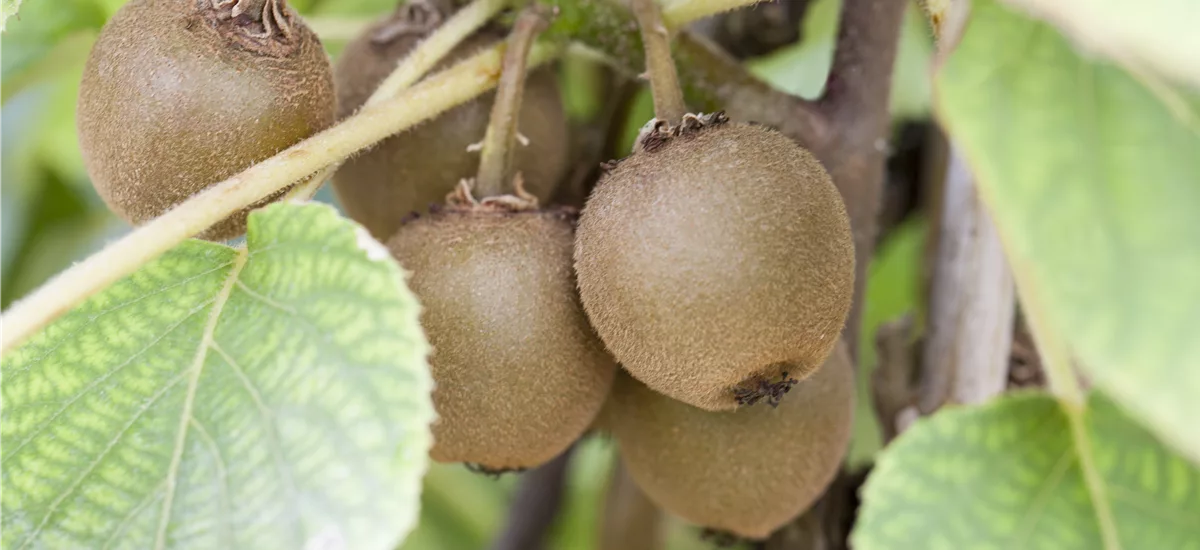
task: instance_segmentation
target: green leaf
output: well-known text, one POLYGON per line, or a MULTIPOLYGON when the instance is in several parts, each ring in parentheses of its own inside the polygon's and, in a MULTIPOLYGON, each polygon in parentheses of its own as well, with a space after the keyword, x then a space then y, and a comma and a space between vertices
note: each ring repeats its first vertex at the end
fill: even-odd
POLYGON ((1006 397, 981 407, 948 409, 915 424, 882 453, 863 491, 863 506, 851 541, 857 550, 912 548, 932 550, 1014 549, 1085 550, 1103 549, 1200 549, 1200 469, 1170 452, 1108 400, 1094 393, 1080 419, 1082 438, 1072 437, 1071 420, 1054 398, 1039 393, 1006 397), (1092 501, 1085 480, 1086 467, 1104 500, 1092 501), (1101 524, 1117 539, 1103 543, 1101 524))
POLYGON ((391 549, 413 527, 431 437, 428 427, 433 418, 426 343, 418 324, 418 306, 386 249, 324 205, 275 204, 251 215, 246 249, 190 240, 70 312, 2 361, 3 545, 7 548, 326 548, 391 549))
POLYGON ((1090 377, 1166 440, 1200 462, 1200 398, 1200 340, 1193 335, 1200 322, 1200 220, 1200 100, 1158 83, 1140 82, 1115 66, 1081 57, 1053 27, 1027 19, 989 0, 976 1, 963 41, 936 78, 942 123, 964 150, 1001 233, 1026 299, 1033 298, 1052 329, 1068 342, 1090 377))
MULTIPOLYGON (((4 20, 6 27, 0 41, 4 53, 0 62, 0 76, 7 81, 32 68, 58 45, 63 44, 72 48, 76 47, 76 41, 68 39, 77 33, 89 34, 100 29, 111 14, 94 0, 34 0, 24 5, 20 15, 11 21, 4 20)), ((7 3, 5 16, 9 15, 7 3)), ((15 3, 11 9, 16 10, 15 3)))
POLYGON ((1200 33, 1195 32, 1196 23, 1200 21, 1200 8, 1194 0, 1142 0, 1134 3, 1109 0, 1004 0, 1010 4, 1017 6, 1036 16, 1054 24, 1086 49, 1099 52, 1130 67, 1147 67, 1173 78, 1189 82, 1193 87, 1200 88, 1200 58, 1196 54, 1200 49, 1200 33))
POLYGON ((21 0, 3 0, 3 2, 0 6, 0 32, 5 31, 9 17, 16 14, 18 11, 20 6, 21 0))

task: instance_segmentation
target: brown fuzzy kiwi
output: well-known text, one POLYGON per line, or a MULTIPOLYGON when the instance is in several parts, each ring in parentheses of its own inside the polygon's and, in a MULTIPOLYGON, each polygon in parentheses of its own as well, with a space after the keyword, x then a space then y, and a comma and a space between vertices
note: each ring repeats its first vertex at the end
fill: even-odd
POLYGON ((587 202, 578 227, 575 255, 581 298, 589 318, 609 350, 632 375, 655 390, 707 410, 729 410, 764 399, 775 405, 793 384, 814 372, 831 352, 848 314, 854 286, 854 249, 846 209, 827 172, 811 154, 777 132, 761 126, 726 123, 721 115, 690 119, 669 135, 657 129, 644 136, 639 151, 609 169, 587 202))
POLYGON ((778 408, 756 407, 724 412, 704 411, 655 392, 624 374, 618 376, 613 389, 613 404, 605 409, 605 423, 615 436, 621 457, 635 482, 660 507, 693 523, 750 539, 762 539, 807 509, 832 481, 845 455, 850 438, 855 392, 854 376, 845 345, 839 344, 822 369, 795 387, 790 396, 778 408))
MULTIPOLYGON (((333 124, 335 101, 330 63, 317 37, 283 0, 134 0, 122 7, 102 29, 84 70, 77 111, 77 124, 85 165, 97 191, 114 212, 133 224, 145 223, 211 185, 221 181, 333 124)), ((221 241, 244 233, 246 216, 253 206, 219 223, 200 236, 221 241)))
MULTIPOLYGON (((346 162, 334 176, 334 190, 348 215, 365 226, 377 238, 384 239, 393 234, 410 212, 426 212, 431 204, 441 203, 460 180, 476 175, 480 154, 467 149, 484 138, 495 93, 489 93, 451 110, 429 122, 392 137, 346 162)), ((364 104, 377 87, 413 47, 433 29, 428 20, 439 21, 427 11, 435 8, 408 9, 402 8, 370 27, 347 46, 334 68, 339 97, 339 118, 350 116, 364 104)), ((518 129, 530 142, 517 148, 516 169, 524 174, 525 189, 544 203, 552 194, 569 167, 569 139, 567 122, 554 72, 548 68, 531 72, 525 91, 518 129)), ((461 44, 440 64, 444 67, 502 39, 504 33, 486 29, 461 44)))
POLYGON ((573 214, 560 210, 516 212, 448 210, 409 221, 387 243, 399 263, 413 274, 409 284, 424 307, 422 324, 434 349, 431 362, 436 388, 432 397, 440 418, 433 426, 435 443, 430 455, 439 462, 466 462, 491 472, 537 467, 561 453, 591 425, 610 389, 616 366, 589 326, 575 293, 571 262, 573 214))

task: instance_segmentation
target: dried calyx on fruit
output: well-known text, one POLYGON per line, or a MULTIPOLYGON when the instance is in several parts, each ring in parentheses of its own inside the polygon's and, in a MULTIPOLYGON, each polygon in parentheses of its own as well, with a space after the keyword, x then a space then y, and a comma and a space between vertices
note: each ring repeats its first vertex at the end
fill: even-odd
MULTIPOLYGON (((97 191, 114 212, 135 225, 151 220, 193 195, 333 124, 335 100, 330 64, 318 39, 284 0, 134 0, 123 6, 103 28, 86 64, 80 90, 77 118, 80 143, 86 167, 97 191)), ((281 196, 282 192, 217 224, 200 236, 211 239, 226 239, 244 233, 247 211, 281 196)))
POLYGON ((436 388, 432 397, 440 419, 433 427, 435 443, 430 455, 440 462, 464 462, 483 472, 503 472, 538 466, 563 453, 592 423, 608 393, 617 367, 589 327, 575 292, 571 253, 576 212, 565 208, 540 209, 537 197, 525 192, 520 173, 513 170, 512 152, 528 48, 537 29, 544 22, 539 11, 528 11, 519 17, 511 37, 491 122, 486 130, 478 178, 460 182, 444 206, 407 220, 387 243, 394 256, 412 275, 409 284, 423 305, 422 324, 435 351, 430 360, 436 388), (512 194, 500 192, 511 184, 512 194))
POLYGON ((855 385, 852 366, 845 346, 840 343, 820 370, 796 386, 778 408, 756 407, 735 411, 716 412, 701 410, 655 392, 625 374, 619 375, 604 413, 604 424, 616 440, 621 457, 635 482, 655 504, 695 524, 749 539, 761 539, 803 512, 821 495, 837 473, 848 446, 854 410, 855 385))
POLYGON ((607 165, 607 170, 586 203, 578 227, 575 255, 581 298, 589 318, 609 350, 634 377, 659 392, 706 410, 728 410, 761 402, 777 407, 796 382, 812 374, 830 354, 849 312, 854 284, 854 248, 845 206, 828 173, 812 154, 772 128, 729 122, 723 114, 685 114, 664 35, 642 21, 657 118, 645 126, 630 157, 607 165))
MULTIPOLYGON (((334 176, 334 190, 347 213, 381 240, 396 232, 405 216, 413 212, 425 213, 430 205, 442 202, 459 180, 475 175, 480 157, 472 147, 485 131, 494 94, 486 94, 415 128, 382 141, 369 150, 348 160, 334 176)), ((352 115, 416 45, 443 23, 449 11, 443 0, 415 0, 399 7, 395 12, 371 26, 347 46, 335 67, 340 119, 352 115)), ((568 169, 567 122, 554 72, 545 68, 531 73, 519 118, 525 144, 517 153, 517 167, 525 175, 526 189, 541 200, 547 200, 568 169)), ((493 28, 482 30, 455 48, 442 63, 443 67, 501 39, 503 35, 493 28)))

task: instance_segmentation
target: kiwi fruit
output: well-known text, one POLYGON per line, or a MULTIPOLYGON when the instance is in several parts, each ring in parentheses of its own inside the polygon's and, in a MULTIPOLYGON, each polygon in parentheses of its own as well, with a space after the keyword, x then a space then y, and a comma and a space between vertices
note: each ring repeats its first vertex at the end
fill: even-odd
POLYGON ((632 478, 655 504, 689 522, 749 539, 761 539, 803 512, 819 497, 836 475, 849 444, 856 389, 851 362, 844 345, 839 344, 820 370, 794 387, 792 394, 777 407, 755 407, 723 412, 706 411, 659 394, 625 374, 618 376, 612 391, 612 402, 605 410, 605 424, 618 444, 619 453, 632 478))
MULTIPOLYGON (((425 213, 430 205, 441 203, 460 180, 475 175, 480 155, 467 149, 484 138, 495 95, 494 91, 457 107, 420 126, 391 137, 346 162, 334 176, 333 183, 338 200, 349 216, 365 226, 378 239, 388 239, 399 227, 403 218, 412 212, 425 213)), ((407 5, 370 27, 348 45, 333 68, 338 91, 338 118, 353 115, 420 40, 430 33, 443 16, 436 5, 420 1, 407 5)), ((569 130, 556 78, 551 68, 531 72, 526 87, 517 128, 529 143, 517 148, 516 169, 523 173, 525 189, 543 202, 550 198, 569 168, 569 130)), ((503 39, 503 31, 488 28, 458 45, 441 64, 443 68, 503 39)))
POLYGON ((631 375, 654 390, 694 406, 713 411, 729 410, 763 400, 775 405, 794 384, 814 372, 831 353, 848 315, 854 287, 854 247, 845 205, 827 172, 812 154, 778 132, 759 125, 729 123, 721 113, 704 116, 689 115, 674 128, 658 122, 647 126, 633 154, 608 168, 586 203, 578 226, 575 256, 579 290, 587 315, 606 346, 631 375))
MULTIPOLYGON (((333 124, 336 112, 331 66, 319 40, 283 0, 132 0, 121 8, 102 29, 85 66, 77 108, 77 127, 85 165, 98 193, 114 212, 134 225, 151 220, 205 188, 223 180, 333 124)), ((247 212, 279 196, 283 192, 222 221, 200 236, 216 241, 243 234, 247 212)))
POLYGON ((405 223, 387 244, 397 261, 412 274, 409 284, 424 307, 421 322, 434 349, 430 360, 436 387, 432 397, 440 419, 432 426, 435 442, 430 455, 439 462, 465 462, 487 472, 513 471, 537 466, 559 455, 589 427, 606 399, 617 367, 589 326, 577 298, 572 270, 573 212, 560 209, 518 211, 442 208, 405 223))

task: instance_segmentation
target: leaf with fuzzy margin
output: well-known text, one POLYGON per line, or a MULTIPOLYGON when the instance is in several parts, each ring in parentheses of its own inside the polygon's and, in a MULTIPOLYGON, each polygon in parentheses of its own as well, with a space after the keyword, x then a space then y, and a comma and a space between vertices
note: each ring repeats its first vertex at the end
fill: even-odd
POLYGON ((1006 549, 1091 550, 1101 548, 1194 550, 1200 547, 1200 469, 1170 451, 1104 397, 1093 393, 1082 416, 1082 438, 1071 430, 1070 420, 1053 396, 1033 393, 1002 398, 984 406, 947 409, 915 424, 882 453, 865 486, 859 519, 851 540, 857 550, 910 548, 931 550, 1006 549), (1083 468, 1091 468, 1103 501, 1092 501, 1083 468), (1104 541, 1102 525, 1117 540, 1104 541))
POLYGON ((1004 241, 1024 298, 1043 313, 1049 329, 1067 342, 1092 380, 1166 441, 1200 463, 1200 398, 1200 339, 1194 336, 1200 321, 1200 177, 1200 98, 1155 82, 1138 80, 1114 65, 1081 57, 1053 27, 1027 18, 991 0, 976 1, 962 41, 936 76, 937 109, 946 129, 963 150, 1004 241))
POLYGON ((419 307, 385 248, 330 207, 317 204, 275 204, 251 214, 246 248, 189 240, 71 311, 2 360, 2 540, 5 548, 326 548, 391 549, 411 530, 417 517, 421 479, 426 469, 433 416, 427 344, 418 323, 419 307))

